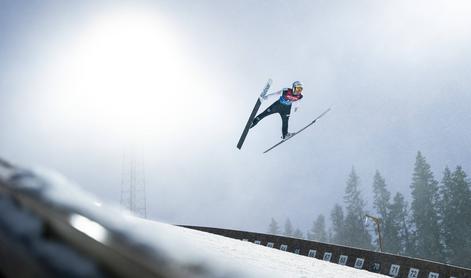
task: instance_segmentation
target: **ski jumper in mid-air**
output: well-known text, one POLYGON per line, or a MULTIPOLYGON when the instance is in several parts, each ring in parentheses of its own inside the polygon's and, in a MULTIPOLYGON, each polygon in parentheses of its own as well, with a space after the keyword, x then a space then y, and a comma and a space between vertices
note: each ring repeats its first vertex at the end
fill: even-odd
POLYGON ((302 93, 303 89, 303 84, 299 81, 294 81, 291 88, 285 88, 279 91, 264 96, 262 100, 265 100, 272 96, 280 96, 278 100, 271 105, 264 111, 254 118, 250 128, 254 127, 258 122, 267 116, 275 113, 279 113, 281 117, 282 121, 282 139, 287 139, 293 134, 288 132, 288 125, 292 108, 294 113, 299 109, 299 102, 303 97, 302 93))

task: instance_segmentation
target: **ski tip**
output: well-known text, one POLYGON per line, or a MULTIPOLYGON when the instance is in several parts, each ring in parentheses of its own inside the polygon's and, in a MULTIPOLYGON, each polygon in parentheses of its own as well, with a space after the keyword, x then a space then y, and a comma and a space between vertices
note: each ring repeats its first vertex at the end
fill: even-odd
POLYGON ((319 117, 314 120, 316 120, 320 118, 326 114, 331 111, 331 107, 328 108, 328 109, 323 112, 320 116, 317 116, 319 117))

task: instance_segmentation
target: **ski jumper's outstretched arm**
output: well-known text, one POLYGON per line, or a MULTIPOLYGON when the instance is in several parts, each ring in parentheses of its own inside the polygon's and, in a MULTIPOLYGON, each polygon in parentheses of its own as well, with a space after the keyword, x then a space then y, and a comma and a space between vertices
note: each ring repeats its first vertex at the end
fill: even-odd
POLYGON ((282 92, 284 91, 280 90, 269 94, 266 94, 263 98, 262 96, 261 101, 263 101, 273 97, 274 96, 281 96, 282 92))

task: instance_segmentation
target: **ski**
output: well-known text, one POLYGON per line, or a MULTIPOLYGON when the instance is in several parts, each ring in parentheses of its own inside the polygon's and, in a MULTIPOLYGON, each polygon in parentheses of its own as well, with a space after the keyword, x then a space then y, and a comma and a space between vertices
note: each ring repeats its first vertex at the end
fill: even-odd
POLYGON ((321 114, 317 117, 311 122, 304 127, 299 130, 291 135, 291 136, 287 138, 282 140, 276 144, 265 151, 262 153, 266 153, 283 143, 287 141, 304 130, 306 129, 313 124, 319 119, 329 112, 332 109, 330 108, 329 108, 326 110, 321 114))
POLYGON ((257 98, 257 101, 253 109, 247 122, 240 138, 238 142, 237 147, 240 150, 244 142, 250 128, 251 124, 256 116, 256 114, 258 111, 261 105, 261 101, 260 99, 264 97, 267 93, 272 83, 272 79, 268 79, 268 80, 264 88, 261 93, 259 98, 257 98))

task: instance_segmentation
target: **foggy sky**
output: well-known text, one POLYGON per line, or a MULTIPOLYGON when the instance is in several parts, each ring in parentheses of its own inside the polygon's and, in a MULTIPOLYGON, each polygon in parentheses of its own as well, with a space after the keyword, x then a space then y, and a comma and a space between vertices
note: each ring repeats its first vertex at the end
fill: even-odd
MULTIPOLYGON (((58 77, 44 75, 45 71, 59 62, 68 64, 67 47, 74 44, 81 31, 89 25, 91 19, 124 10, 142 13, 157 12, 172 30, 185 53, 184 60, 191 66, 173 87, 191 88, 174 96, 171 91, 155 92, 162 95, 162 101, 155 104, 155 109, 166 109, 164 125, 150 124, 145 127, 147 135, 138 138, 137 143, 145 163, 148 214, 150 218, 178 224, 204 225, 266 232, 271 216, 282 223, 289 216, 294 226, 306 231, 320 212, 328 216, 335 203, 341 203, 348 175, 353 166, 360 177, 361 189, 370 207, 372 179, 376 169, 382 173, 390 191, 403 193, 409 198, 409 188, 416 152, 420 150, 431 165, 436 179, 440 179, 445 166, 462 165, 467 174, 471 173, 471 133, 470 129, 471 77, 471 4, 465 1, 139 1, 66 3, 59 1, 0 1, 0 157, 25 166, 40 166, 55 169, 105 200, 119 202, 122 156, 128 146, 127 128, 117 132, 93 119, 77 123, 66 111, 62 114, 49 114, 56 91, 67 96, 67 91, 57 90, 58 77), (327 108, 332 106, 332 111, 305 132, 267 154, 261 153, 281 138, 281 121, 277 115, 266 118, 250 132, 242 150, 237 150, 235 146, 258 95, 269 77, 274 80, 273 90, 287 87, 296 79, 306 84, 300 111, 290 119, 290 132, 299 129, 327 108)), ((272 101, 262 104, 264 110, 272 101)))

